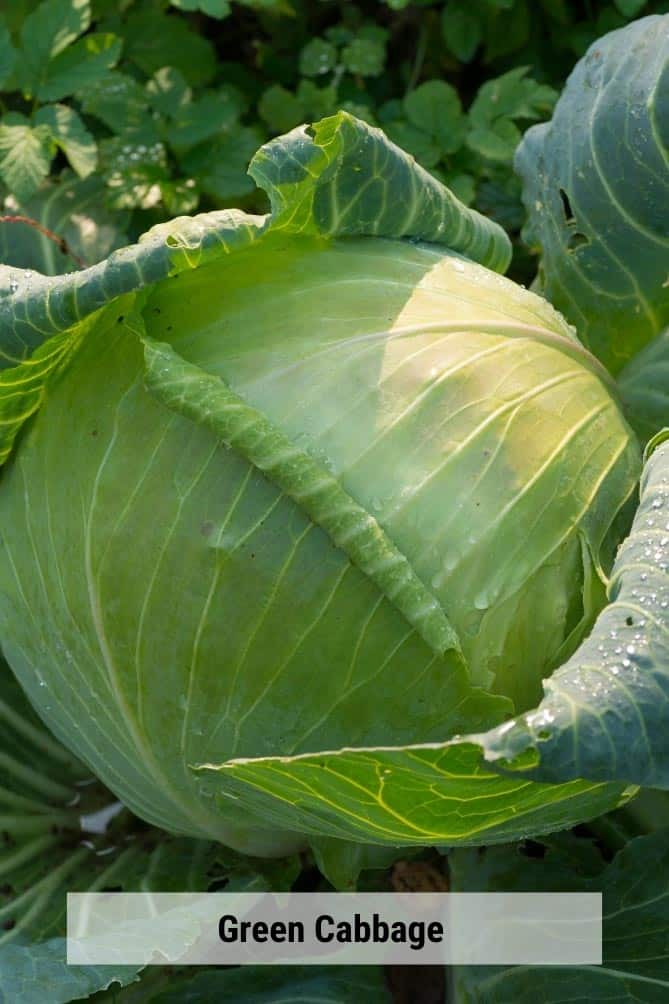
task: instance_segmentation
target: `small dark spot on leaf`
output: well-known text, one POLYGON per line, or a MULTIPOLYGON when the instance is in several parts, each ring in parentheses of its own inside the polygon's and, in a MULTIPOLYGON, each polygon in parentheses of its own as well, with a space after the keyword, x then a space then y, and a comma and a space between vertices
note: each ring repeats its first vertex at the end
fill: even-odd
POLYGON ((97 429, 93 429, 91 432, 91 436, 93 437, 97 437, 98 433, 98 431, 97 429))
POLYGON ((0 894, 7 896, 14 896, 14 890, 10 883, 5 883, 0 886, 0 894))
POLYGON ((120 324, 124 322, 124 315, 119 315, 119 317, 117 319, 117 323, 120 324))
POLYGON ((153 308, 154 313, 158 314, 162 313, 161 312, 160 308, 156 306, 156 307, 153 308))
POLYGON ((253 560, 255 558, 255 554, 253 551, 250 556, 253 560))
POLYGON ((9 919, 3 923, 3 929, 7 931, 12 930, 16 925, 15 919, 9 919))

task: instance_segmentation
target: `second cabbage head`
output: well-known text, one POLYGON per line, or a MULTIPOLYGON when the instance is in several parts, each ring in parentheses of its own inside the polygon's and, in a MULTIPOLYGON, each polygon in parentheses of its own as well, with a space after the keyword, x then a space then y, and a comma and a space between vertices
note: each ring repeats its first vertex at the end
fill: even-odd
MULTIPOLYGON (((424 227, 403 229, 429 241, 402 241, 369 221, 384 211, 371 185, 356 228, 274 227, 237 213, 225 218, 235 246, 218 240, 213 218, 201 217, 199 241, 179 245, 179 226, 157 235, 163 256, 182 254, 189 265, 155 272, 147 246, 115 259, 115 267, 145 271, 136 283, 105 292, 98 309, 71 326, 66 349, 44 342, 62 355, 38 411, 20 432, 0 483, 0 633, 8 660, 44 719, 136 813, 172 831, 212 836, 253 853, 278 853, 300 843, 300 836, 265 834, 262 822, 212 803, 193 768, 203 763, 342 748, 441 741, 457 733, 482 730, 538 703, 544 678, 574 650, 605 602, 605 581, 640 473, 639 451, 604 370, 580 345, 572 329, 545 301, 462 254, 447 249, 424 227)), ((318 220, 319 206, 295 201, 294 215, 318 220)), ((103 282, 102 273, 79 280, 82 288, 103 282)), ((285 155, 283 185, 290 185, 291 159, 285 155)))

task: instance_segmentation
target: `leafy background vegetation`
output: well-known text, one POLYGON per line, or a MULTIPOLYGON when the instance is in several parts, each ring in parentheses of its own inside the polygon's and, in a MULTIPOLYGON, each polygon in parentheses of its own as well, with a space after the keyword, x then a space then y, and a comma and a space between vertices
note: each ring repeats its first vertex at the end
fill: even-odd
MULTIPOLYGON (((594 39, 640 15, 668 11, 669 2, 574 0, 416 0, 353 3, 328 0, 107 0, 16 0, 0 14, 0 193, 7 213, 48 216, 46 202, 57 196, 68 213, 51 213, 87 265, 157 222, 178 215, 235 205, 256 212, 267 208, 245 170, 250 157, 264 140, 342 107, 382 128, 465 201, 501 223, 516 239, 515 278, 531 280, 533 265, 516 240, 524 218, 511 159, 524 127, 548 117, 569 70, 594 39), (73 234, 73 209, 80 206, 96 216, 96 240, 88 242, 84 226, 73 234)), ((52 255, 51 271, 74 267, 52 255)))

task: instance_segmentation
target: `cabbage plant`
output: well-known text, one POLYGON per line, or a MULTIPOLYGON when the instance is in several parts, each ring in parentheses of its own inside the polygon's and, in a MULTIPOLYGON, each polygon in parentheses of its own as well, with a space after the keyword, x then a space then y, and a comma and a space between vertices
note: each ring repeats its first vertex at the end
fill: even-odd
MULTIPOLYGON (((642 444, 610 357, 624 358, 659 334, 667 309, 666 283, 645 286, 645 240, 666 248, 669 211, 666 147, 666 18, 649 18, 632 25, 635 58, 649 69, 633 93, 619 94, 631 41, 618 31, 596 45, 571 79, 550 126, 531 129, 518 155, 534 234, 545 228, 542 289, 570 315, 568 321, 544 298, 505 278, 511 245, 500 227, 469 209, 376 129, 344 112, 270 142, 256 154, 249 171, 272 206, 263 218, 229 210, 164 223, 92 268, 52 278, 5 266, 0 272, 0 450, 0 636, 6 658, 44 722, 140 817, 175 833, 212 838, 252 854, 278 855, 335 837, 384 844, 491 843, 571 825, 621 804, 642 784, 667 786, 669 755, 659 739, 669 683, 665 633, 667 518, 667 456, 661 433, 652 440, 637 510, 642 444), (611 199, 607 229, 596 229, 600 190, 553 176, 553 149, 584 126, 583 106, 590 101, 594 139, 629 121, 644 140, 626 150, 631 159, 642 154, 665 198, 653 219, 611 199), (604 352, 595 279, 616 240, 626 246, 628 285, 604 352), (592 290, 581 309, 593 323, 582 327, 570 281, 592 290), (627 323, 643 304, 645 323, 626 344, 627 323), (563 238, 564 275, 553 267, 554 245, 563 238)), ((622 152, 604 167, 619 175, 622 152)))

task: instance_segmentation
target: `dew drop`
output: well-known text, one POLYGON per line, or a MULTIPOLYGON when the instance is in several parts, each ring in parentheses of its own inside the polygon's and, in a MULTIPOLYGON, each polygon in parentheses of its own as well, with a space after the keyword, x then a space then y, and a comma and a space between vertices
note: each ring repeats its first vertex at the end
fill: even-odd
POLYGON ((488 608, 490 601, 487 593, 481 593, 475 597, 474 601, 474 605, 476 609, 480 610, 484 610, 488 608))

